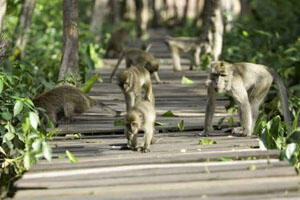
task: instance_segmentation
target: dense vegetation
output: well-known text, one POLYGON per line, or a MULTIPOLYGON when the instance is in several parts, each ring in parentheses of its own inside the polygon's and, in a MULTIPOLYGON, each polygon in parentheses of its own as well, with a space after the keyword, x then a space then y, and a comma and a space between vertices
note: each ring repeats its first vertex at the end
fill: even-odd
MULTIPOLYGON (((47 143, 53 134, 47 132, 40 127, 38 113, 32 102, 32 98, 46 89, 53 88, 57 83, 57 78, 61 59, 62 39, 62 5, 61 0, 38 0, 33 16, 29 42, 21 60, 17 58, 18 52, 10 50, 7 58, 1 63, 0 74, 0 128, 2 144, 0 148, 2 165, 0 169, 0 177, 1 187, 7 186, 40 158, 51 160, 51 149, 47 143)), ((256 129, 256 134, 261 137, 263 146, 267 148, 277 148, 281 150, 281 158, 289 160, 299 171, 300 167, 299 160, 300 131, 297 127, 300 104, 300 23, 300 1, 296 0, 281 1, 273 0, 252 0, 251 5, 252 9, 251 13, 238 20, 231 31, 225 33, 222 59, 232 62, 246 61, 265 64, 276 69, 284 79, 289 91, 290 108, 295 119, 293 127, 289 127, 281 121, 280 102, 275 89, 273 88, 262 110, 256 129)), ((79 61, 81 84, 91 77, 91 73, 96 66, 101 66, 101 58, 104 53, 104 47, 110 34, 104 34, 99 43, 94 41, 94 37, 89 30, 89 12, 91 12, 91 1, 80 1, 79 12, 79 61)), ((18 20, 18 16, 23 2, 19 0, 8 1, 5 20, 4 37, 12 43, 14 39, 14 31, 18 20)), ((188 25, 183 28, 176 27, 174 35, 194 35, 199 34, 201 27, 197 29, 188 25)), ((109 32, 115 27, 105 24, 103 33, 109 32)), ((134 27, 134 23, 124 22, 129 27, 134 27)))

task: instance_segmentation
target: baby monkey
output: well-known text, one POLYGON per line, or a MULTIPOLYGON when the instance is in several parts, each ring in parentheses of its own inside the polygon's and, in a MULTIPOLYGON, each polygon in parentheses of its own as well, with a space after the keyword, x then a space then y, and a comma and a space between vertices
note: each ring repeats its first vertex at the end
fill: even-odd
POLYGON ((150 146, 153 142, 154 133, 155 129, 154 128, 154 124, 156 117, 155 109, 153 104, 148 101, 138 101, 135 106, 129 110, 125 118, 126 124, 125 131, 125 135, 128 141, 127 146, 127 148, 134 150, 141 151, 145 153, 150 152, 150 146), (144 141, 143 145, 139 146, 138 145, 138 131, 143 129, 144 133, 144 141))
POLYGON ((42 119, 46 117, 42 114, 46 114, 54 125, 54 126, 58 126, 57 125, 58 120, 64 119, 70 121, 71 117, 76 114, 81 114, 89 109, 94 106, 98 106, 115 116, 120 115, 120 111, 116 111, 101 102, 96 101, 80 90, 72 86, 64 85, 53 89, 46 92, 33 100, 33 102, 36 107, 40 107, 44 109, 45 113, 40 112, 42 115, 42 119))

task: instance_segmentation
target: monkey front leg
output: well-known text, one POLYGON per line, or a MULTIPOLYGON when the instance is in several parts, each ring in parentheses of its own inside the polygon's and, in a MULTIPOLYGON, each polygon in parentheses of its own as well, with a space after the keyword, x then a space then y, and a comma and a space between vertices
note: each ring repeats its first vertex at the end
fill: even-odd
POLYGON ((161 81, 157 71, 153 72, 154 80, 155 78, 156 83, 161 83, 161 81))
POLYGON ((128 92, 126 93, 125 93, 126 109, 127 113, 133 106, 134 108, 135 102, 135 96, 134 92, 128 92))
POLYGON ((253 124, 251 107, 250 105, 247 92, 244 88, 241 88, 244 86, 239 85, 240 88, 237 90, 233 90, 232 92, 233 96, 237 102, 239 107, 240 120, 242 128, 242 129, 240 132, 240 128, 236 128, 232 130, 233 134, 242 134, 241 132, 242 130, 244 135, 251 136, 252 134, 252 122, 253 124))
POLYGON ((208 95, 208 99, 206 107, 205 119, 204 126, 204 133, 207 137, 209 132, 213 130, 212 125, 212 121, 215 110, 216 94, 216 92, 213 86, 213 84, 214 83, 210 82, 207 91, 208 95))
POLYGON ((173 62, 174 68, 172 69, 176 72, 183 70, 181 68, 180 60, 179 49, 176 47, 171 46, 171 51, 173 62))
POLYGON ((145 153, 150 152, 150 145, 153 139, 154 132, 154 128, 151 128, 154 126, 151 124, 147 124, 146 127, 144 135, 144 145, 142 151, 145 153))

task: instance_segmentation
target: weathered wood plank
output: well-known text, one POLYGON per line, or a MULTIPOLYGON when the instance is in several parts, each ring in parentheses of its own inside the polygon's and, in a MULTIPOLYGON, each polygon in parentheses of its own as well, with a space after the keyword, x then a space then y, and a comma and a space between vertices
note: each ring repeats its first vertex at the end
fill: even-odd
POLYGON ((173 183, 169 183, 134 185, 119 185, 118 187, 112 186, 77 188, 49 189, 45 190, 41 189, 37 189, 33 192, 29 190, 19 190, 14 199, 35 198, 40 198, 44 196, 53 197, 58 197, 70 195, 95 195, 99 198, 117 199, 141 198, 150 196, 155 199, 162 197, 180 197, 198 195, 196 196, 223 194, 241 194, 256 191, 256 193, 266 193, 290 190, 291 191, 295 191, 299 189, 299 177, 269 177, 265 178, 258 178, 243 180, 245 179, 237 180, 205 181, 197 181, 173 183))

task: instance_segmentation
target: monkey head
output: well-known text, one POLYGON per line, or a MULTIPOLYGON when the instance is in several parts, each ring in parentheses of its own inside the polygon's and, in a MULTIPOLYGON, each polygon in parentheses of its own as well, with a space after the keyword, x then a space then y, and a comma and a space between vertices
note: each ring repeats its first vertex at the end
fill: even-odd
POLYGON ((142 126, 142 121, 143 117, 141 113, 137 112, 138 111, 131 110, 126 116, 126 127, 128 131, 129 135, 130 138, 134 136, 134 135, 138 133, 138 131, 142 126))
POLYGON ((232 75, 233 74, 232 65, 224 61, 215 61, 217 62, 212 62, 211 67, 211 71, 209 81, 213 86, 215 90, 215 91, 220 93, 228 91, 231 89, 232 75))
POLYGON ((132 74, 127 70, 122 71, 119 75, 118 82, 119 80, 118 84, 121 89, 125 91, 123 92, 127 92, 131 89, 132 81, 132 74))
POLYGON ((153 72, 157 72, 159 68, 159 64, 157 60, 153 60, 150 62, 146 62, 145 67, 147 70, 148 71, 152 74, 153 72))

